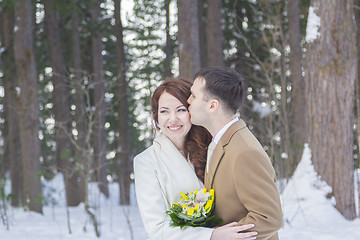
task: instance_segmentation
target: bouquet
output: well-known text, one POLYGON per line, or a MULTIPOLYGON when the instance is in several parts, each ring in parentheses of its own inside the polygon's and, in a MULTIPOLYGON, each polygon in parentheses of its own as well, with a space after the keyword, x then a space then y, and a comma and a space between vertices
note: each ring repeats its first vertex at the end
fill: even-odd
POLYGON ((213 213, 213 211, 215 204, 215 198, 214 189, 210 189, 208 192, 206 188, 203 189, 192 191, 189 193, 185 193, 181 192, 181 197, 179 202, 174 203, 171 208, 167 213, 171 218, 173 222, 170 226, 180 226, 181 229, 186 226, 190 226, 197 227, 195 226, 209 227, 213 227, 221 223, 222 219, 218 218, 217 219, 213 213))

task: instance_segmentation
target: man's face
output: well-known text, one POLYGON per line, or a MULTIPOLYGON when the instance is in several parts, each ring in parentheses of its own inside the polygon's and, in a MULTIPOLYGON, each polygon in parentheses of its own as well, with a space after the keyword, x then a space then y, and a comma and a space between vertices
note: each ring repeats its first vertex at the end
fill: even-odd
POLYGON ((190 105, 189 106, 189 110, 191 117, 191 123, 195 125, 198 125, 206 127, 203 125, 206 124, 206 120, 208 119, 208 114, 207 110, 208 104, 208 100, 206 100, 205 84, 205 80, 201 78, 196 78, 191 88, 191 94, 187 101, 190 105))

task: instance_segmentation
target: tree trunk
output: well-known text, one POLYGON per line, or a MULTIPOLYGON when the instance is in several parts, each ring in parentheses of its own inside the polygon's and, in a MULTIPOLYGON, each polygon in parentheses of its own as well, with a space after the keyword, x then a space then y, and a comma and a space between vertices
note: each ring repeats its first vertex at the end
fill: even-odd
POLYGON ((278 40, 279 44, 278 48, 281 54, 280 57, 280 73, 281 87, 281 91, 280 95, 281 95, 279 114, 281 125, 280 131, 281 137, 282 152, 285 152, 287 156, 283 162, 286 162, 286 175, 288 178, 292 175, 294 164, 293 158, 293 154, 291 150, 290 128, 288 106, 287 100, 288 98, 287 89, 288 81, 287 83, 286 72, 285 47, 286 42, 283 29, 281 25, 282 11, 277 11, 277 15, 278 23, 280 27, 280 39, 278 40))
POLYGON ((11 206, 19 206, 22 193, 22 167, 20 151, 20 146, 19 129, 17 115, 17 103, 16 88, 17 84, 14 55, 14 48, 13 44, 14 38, 14 23, 13 6, 5 5, 4 3, 1 16, 2 31, 1 34, 2 39, 1 40, 5 49, 3 53, 3 71, 4 87, 6 106, 6 119, 8 131, 7 136, 8 156, 10 168, 11 192, 14 197, 11 200, 11 206))
POLYGON ((192 80, 195 75, 201 68, 200 59, 199 36, 198 21, 198 5, 197 1, 189 0, 177 0, 178 8, 178 23, 179 59, 179 77, 187 79, 192 80))
POLYGON ((304 144, 306 140, 305 116, 306 106, 304 103, 305 87, 305 83, 302 74, 302 62, 303 64, 302 55, 299 11, 300 12, 299 0, 288 1, 287 11, 289 30, 288 29, 289 36, 289 44, 291 49, 289 66, 291 74, 291 99, 292 99, 290 108, 291 140, 292 149, 294 161, 289 171, 293 172, 298 162, 300 161, 304 144))
POLYGON ((199 39, 200 59, 200 66, 203 67, 208 66, 207 57, 207 52, 206 35, 206 31, 205 31, 207 24, 206 25, 205 15, 206 17, 204 5, 204 0, 197 0, 198 2, 198 19, 199 39))
POLYGON ((99 189, 107 198, 109 194, 107 183, 106 143, 106 132, 104 127, 105 123, 105 86, 103 64, 103 58, 102 54, 103 48, 102 39, 101 41, 102 36, 100 28, 100 6, 97 1, 93 0, 93 8, 91 11, 92 25, 94 29, 92 40, 92 47, 94 82, 94 102, 95 106, 94 121, 94 141, 93 145, 94 149, 95 165, 96 178, 98 182, 99 189))
MULTIPOLYGON (((356 26, 356 36, 357 56, 357 69, 355 83, 357 83, 356 92, 357 116, 357 132, 358 152, 359 157, 360 155, 360 71, 359 73, 360 65, 360 0, 354 0, 354 11, 356 26)), ((358 183, 358 211, 360 214, 360 174, 357 174, 358 178, 357 177, 358 183)), ((360 159, 358 159, 357 162, 356 167, 360 169, 360 159)))
POLYGON ((65 73, 65 66, 61 43, 61 31, 59 26, 60 16, 56 8, 54 0, 44 0, 45 12, 45 17, 47 25, 47 35, 49 42, 49 49, 51 66, 53 71, 52 81, 54 86, 53 94, 54 100, 55 131, 56 147, 56 158, 64 177, 66 196, 68 206, 77 206, 81 201, 78 177, 78 173, 76 172, 75 163, 71 161, 72 155, 72 151, 71 140, 72 136, 71 131, 70 95, 70 90, 65 73))
POLYGON ((208 60, 208 64, 212 66, 224 66, 224 60, 223 47, 222 45, 223 41, 223 37, 221 23, 222 18, 221 13, 222 5, 221 0, 208 0, 207 15, 207 46, 208 60))
MULTIPOLYGON (((249 72, 249 68, 247 66, 248 59, 245 55, 245 51, 242 42, 244 41, 241 39, 236 38, 237 44, 236 51, 237 49, 235 63, 235 67, 239 73, 240 72, 244 76, 246 77, 247 73, 249 72)), ((238 29, 238 33, 242 34, 243 30, 242 19, 244 18, 244 14, 242 13, 242 9, 243 7, 241 3, 241 1, 237 1, 233 4, 235 4, 235 12, 236 16, 234 18, 235 29, 238 29)), ((249 102, 245 100, 244 102, 245 106, 243 106, 243 108, 248 109, 250 109, 249 102)))
MULTIPOLYGON (((164 79, 167 77, 171 77, 172 75, 171 71, 172 61, 173 49, 172 42, 170 34, 170 0, 165 0, 164 5, 164 6, 166 13, 166 39, 165 52, 166 58, 164 64, 164 79)), ((120 11, 120 8, 119 10, 115 10, 115 15, 116 15, 120 14, 116 11, 120 11)), ((118 32, 119 31, 117 27, 116 32, 118 32)), ((121 19, 119 19, 120 23, 121 25, 121 19)), ((117 1, 115 1, 115 4, 117 4, 117 1)), ((117 18, 117 16, 115 18, 115 22, 117 18)))
POLYGON ((21 154, 23 170, 23 196, 22 194, 23 205, 28 207, 30 210, 42 213, 42 205, 38 198, 41 196, 41 183, 38 175, 40 170, 40 163, 39 159, 40 153, 40 144, 38 136, 39 132, 39 113, 38 94, 37 77, 33 46, 33 29, 32 6, 30 0, 20 0, 15 2, 15 15, 17 30, 15 33, 14 46, 14 53, 16 66, 17 76, 19 83, 18 107, 17 110, 19 122, 20 143, 21 147, 21 154))
POLYGON ((72 57, 73 61, 74 83, 75 92, 76 111, 75 109, 76 128, 78 133, 76 141, 75 154, 76 161, 81 167, 79 173, 80 180, 79 185, 79 193, 80 201, 83 202, 85 201, 85 188, 84 184, 87 183, 86 179, 88 175, 87 172, 89 168, 89 164, 86 156, 87 150, 85 142, 86 134, 86 127, 85 123, 86 121, 85 110, 84 91, 82 87, 83 85, 81 70, 81 52, 79 31, 78 20, 78 15, 77 0, 73 0, 72 17, 71 21, 72 23, 72 57))
POLYGON ((307 112, 312 158, 315 168, 320 175, 332 188, 336 201, 336 208, 348 219, 356 218, 354 199, 354 183, 353 178, 354 164, 352 151, 353 145, 353 107, 354 85, 356 67, 356 50, 353 17, 353 1, 339 1, 315 0, 311 2, 310 15, 313 8, 316 15, 320 17, 321 25, 319 32, 319 36, 308 45, 306 56, 306 99, 308 99, 307 112))
POLYGON ((130 140, 129 132, 128 103, 128 99, 126 75, 125 59, 123 36, 123 28, 120 15, 121 9, 121 0, 115 0, 115 33, 117 41, 116 40, 117 60, 118 77, 119 91, 119 107, 118 111, 119 121, 119 150, 118 155, 120 163, 119 165, 118 172, 120 192, 120 205, 130 205, 130 140))

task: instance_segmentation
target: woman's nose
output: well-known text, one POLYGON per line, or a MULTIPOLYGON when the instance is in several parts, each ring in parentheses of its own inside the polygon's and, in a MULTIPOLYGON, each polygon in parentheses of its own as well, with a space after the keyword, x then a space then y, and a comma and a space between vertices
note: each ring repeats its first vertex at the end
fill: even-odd
POLYGON ((178 118, 177 113, 176 112, 172 112, 170 115, 170 121, 172 121, 172 122, 177 120, 178 118))

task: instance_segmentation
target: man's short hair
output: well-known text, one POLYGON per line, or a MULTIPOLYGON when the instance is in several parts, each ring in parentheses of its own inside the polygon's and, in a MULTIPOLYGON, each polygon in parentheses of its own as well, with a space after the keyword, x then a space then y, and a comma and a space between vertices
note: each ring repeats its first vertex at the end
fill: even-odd
POLYGON ((205 79, 205 89, 207 93, 212 97, 216 98, 222 102, 231 112, 236 113, 240 108, 242 104, 244 96, 244 88, 245 86, 244 79, 239 73, 234 70, 229 68, 213 67, 207 67, 202 69, 196 74, 194 79, 205 79))

